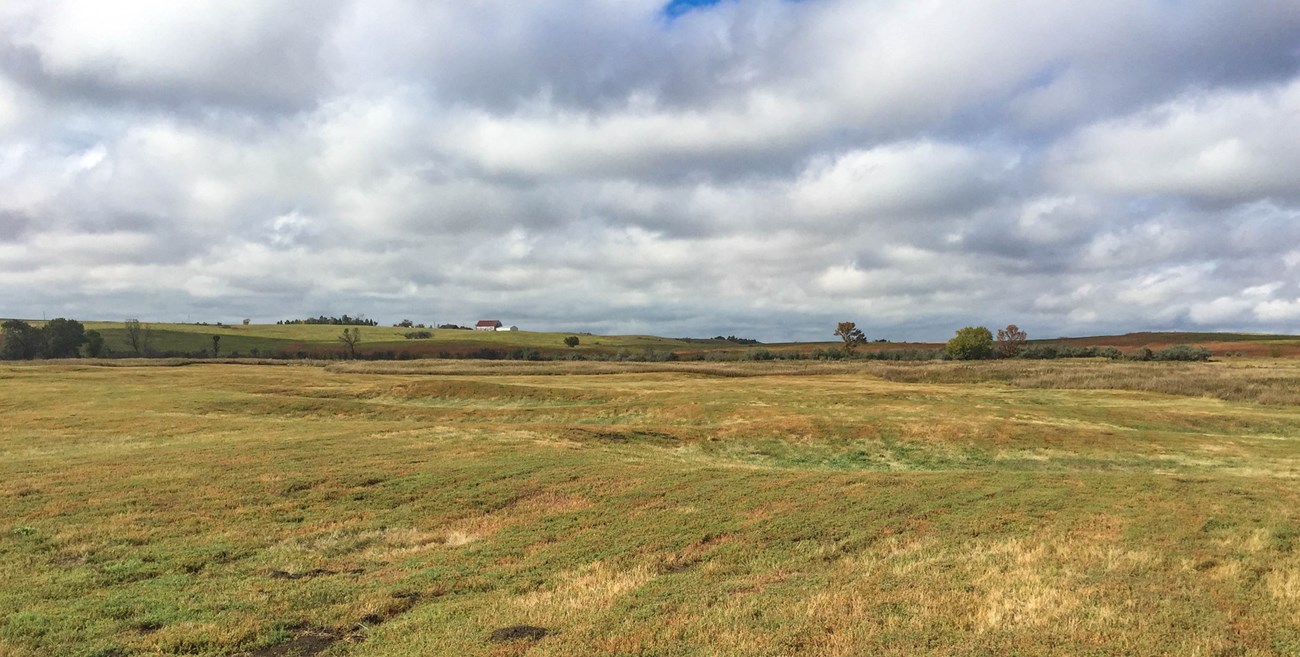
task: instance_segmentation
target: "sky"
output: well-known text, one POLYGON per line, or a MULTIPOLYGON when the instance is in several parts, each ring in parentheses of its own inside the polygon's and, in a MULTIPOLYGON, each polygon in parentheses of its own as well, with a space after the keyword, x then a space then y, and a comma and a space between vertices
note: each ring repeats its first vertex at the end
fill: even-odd
POLYGON ((1032 338, 1155 330, 1233 330, 1300 333, 1300 0, 721 0, 417 1, 413 0, 6 0, 0 4, 0 317, 212 322, 358 314, 383 322, 466 323, 489 317, 526 329, 691 336, 735 335, 768 341, 831 340, 836 321, 855 321, 871 339, 940 340, 965 325, 1020 325, 1032 338))

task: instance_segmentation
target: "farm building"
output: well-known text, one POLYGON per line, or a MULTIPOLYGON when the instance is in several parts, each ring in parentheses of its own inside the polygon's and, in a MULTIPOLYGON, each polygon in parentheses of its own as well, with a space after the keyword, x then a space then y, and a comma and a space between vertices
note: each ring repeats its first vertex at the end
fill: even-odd
POLYGON ((502 327, 502 323, 498 320, 479 320, 475 326, 475 330, 480 331, 494 331, 498 330, 502 327))
POLYGON ((517 331, 519 330, 517 326, 511 325, 513 326, 500 326, 495 329, 497 331, 517 331))

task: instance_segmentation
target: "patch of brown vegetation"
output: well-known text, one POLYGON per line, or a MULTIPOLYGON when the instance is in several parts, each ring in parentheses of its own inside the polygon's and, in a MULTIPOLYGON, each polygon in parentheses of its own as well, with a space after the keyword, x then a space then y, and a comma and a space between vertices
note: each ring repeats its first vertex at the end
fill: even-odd
POLYGON ((1113 390, 1159 393, 1182 396, 1218 398, 1227 401, 1250 401, 1268 404, 1300 405, 1300 369, 1289 362, 1217 363, 1058 361, 1009 361, 975 362, 871 363, 866 367, 869 373, 888 381, 911 383, 945 384, 995 383, 1024 388, 1113 390))
POLYGON ((323 652, 342 639, 331 633, 314 632, 302 634, 286 642, 245 653, 245 657, 314 657, 323 652))
POLYGON ((517 625, 495 629, 492 632, 488 639, 493 642, 502 642, 522 640, 528 640, 532 641, 539 640, 548 634, 548 630, 544 628, 530 625, 517 625))

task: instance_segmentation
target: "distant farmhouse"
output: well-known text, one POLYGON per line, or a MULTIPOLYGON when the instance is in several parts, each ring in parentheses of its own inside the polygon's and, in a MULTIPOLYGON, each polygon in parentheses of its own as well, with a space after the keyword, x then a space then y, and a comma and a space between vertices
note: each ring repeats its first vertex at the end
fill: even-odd
POLYGON ((479 320, 473 329, 479 331, 517 331, 519 330, 517 326, 505 326, 498 320, 479 320))

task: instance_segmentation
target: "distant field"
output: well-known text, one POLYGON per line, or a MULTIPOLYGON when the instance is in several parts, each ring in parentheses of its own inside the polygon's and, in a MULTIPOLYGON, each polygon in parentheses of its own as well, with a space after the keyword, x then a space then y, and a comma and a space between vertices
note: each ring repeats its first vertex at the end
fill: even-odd
MULTIPOLYGON (((685 341, 651 336, 580 336, 580 345, 572 350, 564 345, 564 338, 576 334, 520 331, 510 332, 487 332, 453 329, 413 329, 378 326, 359 326, 361 340, 359 351, 366 353, 377 351, 405 352, 413 357, 437 356, 442 352, 459 357, 478 349, 534 349, 565 353, 608 352, 627 350, 697 351, 722 348, 739 348, 736 344, 704 340, 685 341), (405 334, 414 331, 430 331, 433 337, 425 339, 406 339, 405 334)), ((154 350, 162 352, 206 352, 211 350, 213 335, 221 336, 220 347, 223 354, 252 355, 254 348, 260 354, 296 354, 301 351, 313 355, 343 354, 347 349, 338 339, 344 327, 334 325, 235 325, 150 324, 154 350)), ((101 331, 110 349, 120 353, 131 353, 122 322, 86 322, 87 329, 101 331)))
POLYGON ((1300 367, 1294 360, 1230 360, 1215 363, 1001 362, 979 363, 619 363, 443 361, 264 365, 137 361, 0 364, 0 654, 5 657, 142 655, 384 657, 416 655, 1300 655, 1300 367), (545 628, 545 636, 493 642, 493 631, 518 624, 545 628))
MULTIPOLYGON (((361 328, 360 354, 385 354, 397 358, 468 357, 486 350, 508 351, 527 348, 552 357, 567 354, 596 354, 670 352, 686 357, 720 351, 741 354, 757 347, 775 352, 811 352, 818 349, 838 349, 839 343, 827 342, 745 345, 706 339, 687 340, 650 336, 580 336, 580 345, 572 350, 564 345, 564 338, 576 334, 564 332, 485 332, 449 329, 411 329, 381 326, 361 328), (406 332, 428 330, 433 336, 423 339, 405 339, 406 332)), ((181 354, 211 353, 213 335, 221 336, 220 355, 330 358, 344 354, 347 349, 338 339, 344 327, 333 325, 213 325, 150 323, 154 352, 181 354)), ((1181 344, 1203 346, 1220 358, 1300 358, 1300 336, 1217 333, 1156 333, 1148 332, 1111 336, 1035 339, 1030 343, 1075 347, 1114 347, 1129 354, 1145 347, 1158 350, 1181 344)), ((85 322, 87 329, 100 331, 108 348, 118 356, 132 354, 122 322, 85 322)), ((941 350, 944 343, 871 343, 860 348, 862 352, 912 350, 923 352, 941 350)))

